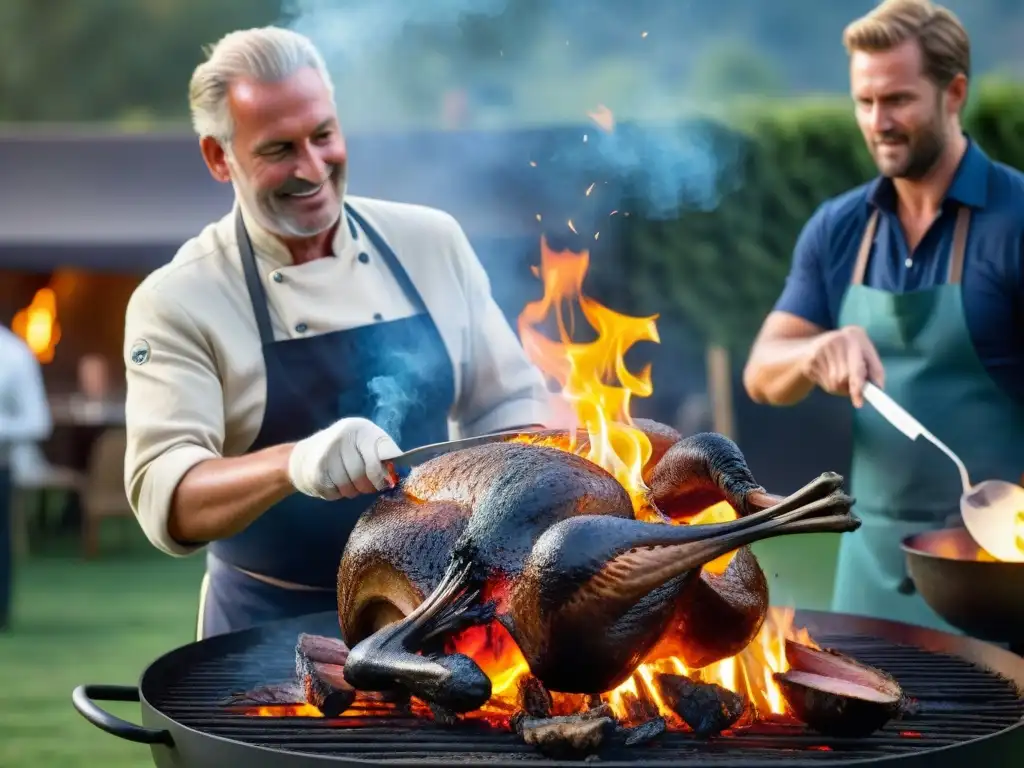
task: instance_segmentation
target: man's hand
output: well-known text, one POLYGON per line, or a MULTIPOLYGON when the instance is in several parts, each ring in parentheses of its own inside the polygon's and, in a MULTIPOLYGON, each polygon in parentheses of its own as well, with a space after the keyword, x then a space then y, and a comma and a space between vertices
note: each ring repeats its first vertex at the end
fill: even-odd
POLYGON ((296 490, 306 495, 327 500, 350 498, 390 487, 391 483, 384 462, 400 454, 401 450, 383 430, 366 418, 343 418, 329 427, 297 443, 292 450, 288 466, 289 477, 296 490))
POLYGON ((830 394, 850 397, 855 407, 863 406, 863 388, 869 380, 879 387, 884 387, 884 370, 880 359, 872 343, 862 328, 855 326, 847 326, 840 329, 823 333, 813 340, 803 361, 802 374, 830 394))

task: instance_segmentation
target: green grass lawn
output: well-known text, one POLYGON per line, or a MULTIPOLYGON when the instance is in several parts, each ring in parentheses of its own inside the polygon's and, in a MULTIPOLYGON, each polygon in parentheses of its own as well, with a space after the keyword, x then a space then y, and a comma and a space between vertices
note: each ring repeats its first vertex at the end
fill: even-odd
MULTIPOLYGON (((71 542, 47 543, 46 551, 19 565, 16 575, 14 610, 10 630, 0 634, 0 767, 55 766, 102 768, 136 768, 153 765, 149 747, 127 743, 94 728, 72 708, 70 696, 74 686, 85 683, 136 684, 143 669, 159 655, 194 639, 197 592, 203 564, 202 558, 172 559, 149 548, 131 521, 111 521, 101 557, 93 562, 80 559, 71 542)), ((106 704, 114 715, 139 723, 138 704, 106 704)))
MULTIPOLYGON (((45 766, 104 768, 139 768, 152 765, 149 747, 127 743, 94 728, 71 707, 71 689, 82 683, 136 684, 142 671, 160 655, 194 639, 195 619, 203 558, 173 559, 151 550, 131 521, 111 521, 106 527, 101 558, 86 562, 79 557, 74 542, 46 542, 42 552, 18 566, 13 624, 7 633, 0 633, 0 767, 45 766)), ((836 537, 803 536, 765 542, 755 547, 772 587, 772 602, 811 608, 827 608, 836 537)), ((104 704, 113 714, 139 723, 138 704, 104 704)))

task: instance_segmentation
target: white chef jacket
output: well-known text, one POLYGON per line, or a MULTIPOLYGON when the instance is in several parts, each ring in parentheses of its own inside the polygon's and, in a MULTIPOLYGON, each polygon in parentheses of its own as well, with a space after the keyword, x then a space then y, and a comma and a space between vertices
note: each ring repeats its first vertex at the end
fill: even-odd
MULTIPOLYGON (((258 330, 243 275, 232 211, 182 246, 172 261, 150 274, 134 291, 126 311, 124 349, 127 389, 126 412, 127 440, 124 473, 126 493, 146 535, 155 546, 171 555, 187 555, 199 548, 176 543, 168 534, 167 521, 173 492, 183 475, 195 464, 211 458, 244 454, 257 436, 265 409, 265 370, 258 330)), ((549 394, 542 375, 527 359, 514 332, 491 296, 489 279, 459 224, 449 214, 427 207, 349 196, 346 201, 389 243, 422 298, 444 342, 455 372, 455 403, 448 417, 452 439, 523 424, 544 423, 549 415, 549 394)), ((409 316, 416 311, 364 233, 354 239, 347 225, 338 226, 331 257, 295 265, 283 244, 244 216, 267 298, 275 340, 300 338, 409 316)))
POLYGON ((0 469, 5 468, 10 460, 12 451, 17 445, 44 441, 52 431, 52 420, 42 376, 41 366, 23 340, 8 329, 0 325, 0 469))

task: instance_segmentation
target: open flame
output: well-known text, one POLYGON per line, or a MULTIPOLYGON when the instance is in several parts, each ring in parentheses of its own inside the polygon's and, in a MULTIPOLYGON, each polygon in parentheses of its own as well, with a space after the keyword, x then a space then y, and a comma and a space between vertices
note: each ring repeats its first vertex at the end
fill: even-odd
MULTIPOLYGON (((543 297, 526 305, 517 323, 526 356, 561 389, 553 404, 557 423, 570 428, 570 440, 523 436, 519 439, 577 453, 610 472, 629 493, 637 519, 667 521, 650 503, 642 471, 653 452, 649 438, 631 421, 630 406, 633 397, 649 397, 653 391, 650 364, 636 374, 627 369, 624 356, 636 342, 660 342, 655 316, 633 317, 616 312, 583 294, 583 282, 589 266, 589 251, 555 251, 541 238, 541 265, 532 272, 543 281, 543 297), (575 341, 577 306, 596 337, 590 342, 575 341), (574 429, 585 429, 588 436, 585 446, 577 444, 574 429), (559 340, 548 338, 540 328, 552 324, 559 340)), ((654 680, 657 673, 680 674, 742 694, 751 703, 747 716, 764 719, 787 714, 783 696, 772 675, 790 670, 785 653, 786 639, 818 648, 806 630, 793 628, 794 610, 771 607, 757 637, 740 653, 700 669, 688 669, 678 657, 670 656, 641 663, 627 681, 600 696, 622 723, 638 724, 629 704, 638 700, 657 709, 672 730, 687 730, 680 717, 663 701, 654 680)), ((484 707, 465 717, 499 723, 520 710, 519 682, 530 674, 529 666, 513 639, 499 622, 468 628, 452 639, 446 650, 471 656, 492 682, 492 697, 484 707)), ((700 524, 736 520, 738 513, 726 502, 720 502, 679 524, 700 524)), ((587 696, 552 692, 553 715, 570 715, 586 708, 587 696)), ((266 716, 321 716, 316 707, 306 704, 284 707, 257 707, 248 712, 266 716)), ((374 694, 358 693, 353 710, 345 713, 339 721, 356 723, 374 694)), ((603 106, 588 114, 601 130, 614 130, 614 116, 603 106)), ((731 552, 706 565, 704 570, 722 574, 735 554, 731 552)), ((421 703, 414 702, 412 714, 425 713, 421 703)), ((568 228, 578 231, 570 219, 568 228)))
MULTIPOLYGON (((637 375, 627 370, 624 359, 626 352, 638 341, 659 341, 656 325, 657 316, 636 318, 620 314, 583 295, 582 284, 589 265, 589 252, 554 251, 541 239, 541 270, 533 270, 544 282, 544 297, 527 304, 519 318, 519 332, 525 352, 537 367, 561 386, 561 398, 573 408, 578 424, 587 430, 589 438, 584 456, 610 472, 629 491, 637 514, 645 513, 647 489, 640 473, 653 452, 650 441, 642 431, 631 425, 630 401, 633 396, 646 397, 653 392, 650 364, 637 375), (578 304, 583 315, 598 337, 588 344, 571 340, 575 328, 574 303, 578 304), (549 340, 539 329, 553 311, 560 341, 549 340)), ((574 439, 567 449, 576 452, 574 439)))
MULTIPOLYGON (((633 424, 629 411, 632 397, 649 397, 653 390, 650 364, 635 375, 626 368, 625 355, 637 341, 659 341, 655 316, 633 317, 615 312, 583 294, 582 286, 589 264, 589 252, 553 251, 542 237, 540 269, 533 272, 543 281, 544 297, 527 305, 519 317, 519 331, 525 351, 535 365, 560 386, 560 399, 572 408, 578 425, 588 433, 587 445, 582 450, 573 443, 545 440, 554 447, 576 452, 610 472, 629 491, 637 518, 665 520, 650 505, 642 471, 653 450, 648 437, 633 424), (597 336, 590 342, 573 341, 576 305, 597 336), (543 324, 553 324, 559 336, 557 342, 540 332, 543 324)), ((785 714, 784 700, 772 676, 788 670, 784 651, 786 638, 815 646, 806 631, 793 631, 793 610, 771 609, 758 636, 742 653, 699 670, 688 670, 679 658, 672 656, 641 664, 628 681, 602 696, 620 719, 629 720, 629 700, 634 698, 655 705, 668 722, 682 725, 679 719, 662 700, 653 679, 656 672, 681 674, 746 695, 759 715, 785 714)), ((492 679, 493 699, 514 705, 518 679, 530 671, 510 638, 502 642, 462 650, 477 660, 492 679)), ((687 521, 688 525, 736 520, 737 512, 726 502, 720 502, 687 521)), ((711 572, 722 573, 734 557, 731 552, 704 567, 711 572)))
POLYGON ((37 291, 28 307, 21 310, 14 316, 11 327, 12 332, 24 340, 40 363, 46 364, 52 362, 57 344, 61 337, 61 330, 57 318, 57 304, 55 292, 52 288, 46 287, 37 291))

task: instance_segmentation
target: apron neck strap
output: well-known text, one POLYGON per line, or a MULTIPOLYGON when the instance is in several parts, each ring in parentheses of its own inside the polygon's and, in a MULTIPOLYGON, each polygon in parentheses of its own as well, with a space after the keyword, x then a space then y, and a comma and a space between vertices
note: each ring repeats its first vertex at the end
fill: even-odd
POLYGON ((876 209, 871 214, 861 240, 857 256, 851 281, 851 285, 860 285, 862 284, 873 242, 878 219, 878 210, 876 209))
POLYGON ((249 235, 245 226, 240 205, 236 213, 235 226, 236 238, 242 266, 248 292, 258 327, 261 344, 265 346, 271 344, 274 340, 272 326, 265 291, 259 276, 254 253, 249 235))
MULTIPOLYGON (((947 283, 957 285, 961 281, 971 214, 970 208, 966 206, 960 206, 958 210, 950 255, 947 283)), ((879 215, 877 208, 871 214, 869 218, 861 240, 851 280, 851 285, 862 285, 873 243, 879 215)))
POLYGON ((949 262, 948 284, 958 285, 961 281, 971 212, 969 207, 961 205, 958 210, 949 262))

